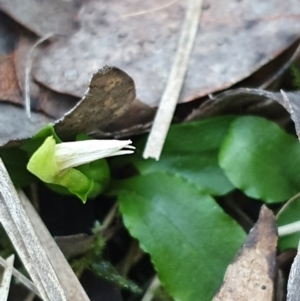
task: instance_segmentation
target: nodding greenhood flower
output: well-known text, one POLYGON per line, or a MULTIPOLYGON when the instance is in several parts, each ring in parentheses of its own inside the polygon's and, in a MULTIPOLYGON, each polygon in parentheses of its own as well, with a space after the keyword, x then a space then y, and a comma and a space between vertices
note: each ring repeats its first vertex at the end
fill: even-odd
POLYGON ((109 183, 110 177, 110 171, 107 162, 102 158, 120 155, 131 154, 135 148, 130 145, 132 141, 108 140, 89 140, 70 142, 65 142, 56 144, 54 137, 50 136, 45 139, 43 144, 33 153, 27 165, 28 170, 44 182, 49 184, 50 187, 61 192, 68 192, 77 195, 84 203, 88 197, 94 197, 103 191, 109 183))

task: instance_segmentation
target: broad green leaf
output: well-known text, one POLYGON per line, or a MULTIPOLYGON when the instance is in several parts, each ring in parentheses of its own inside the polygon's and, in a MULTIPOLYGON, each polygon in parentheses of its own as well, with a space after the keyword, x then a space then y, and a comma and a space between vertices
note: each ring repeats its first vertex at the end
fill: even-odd
POLYGON ((272 203, 281 202, 288 199, 300 191, 300 146, 298 140, 294 137, 284 132, 279 126, 272 122, 262 118, 256 117, 241 117, 232 122, 227 135, 220 149, 219 160, 220 165, 229 179, 233 184, 247 195, 253 198, 260 199, 268 203, 272 203))
MULTIPOLYGON (((145 145, 146 137, 136 144, 137 149, 135 155, 128 157, 127 162, 130 161, 137 169, 142 174, 147 174, 158 171, 171 173, 180 175, 187 180, 202 189, 206 189, 208 193, 215 195, 221 195, 227 193, 234 188, 228 180, 219 166, 218 161, 218 154, 220 146, 227 132, 229 125, 235 118, 231 116, 222 116, 220 117, 212 118, 195 122, 172 125, 169 130, 160 160, 156 161, 151 159, 144 160, 141 155, 145 145)), ((119 163, 123 158, 118 158, 119 163)))
MULTIPOLYGON (((300 221, 300 198, 298 198, 290 203, 279 216, 277 220, 277 224, 278 226, 282 226, 295 222, 300 221)), ((279 247, 282 251, 289 248, 298 248, 298 245, 300 237, 300 232, 288 235, 281 237, 279 237, 279 247)))
POLYGON ((230 217, 225 214, 212 197, 197 188, 179 176, 173 176, 163 173, 153 173, 148 175, 140 176, 115 183, 118 200, 125 225, 132 236, 138 239, 143 250, 149 253, 162 283, 172 297, 177 301, 211 300, 221 283, 227 266, 244 241, 245 235, 242 229, 230 217))

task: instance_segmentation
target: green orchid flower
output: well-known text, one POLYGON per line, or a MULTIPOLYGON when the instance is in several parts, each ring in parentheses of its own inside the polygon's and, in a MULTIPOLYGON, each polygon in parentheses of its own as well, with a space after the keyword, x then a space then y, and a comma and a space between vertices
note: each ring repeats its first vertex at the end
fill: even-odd
POLYGON ((132 141, 108 140, 90 140, 56 143, 56 139, 52 136, 48 136, 42 144, 32 155, 27 165, 27 169, 53 189, 62 193, 70 193, 76 195, 85 203, 88 197, 94 197, 102 192, 108 186, 110 179, 110 171, 107 162, 102 158, 133 153, 134 147, 130 145, 132 141))

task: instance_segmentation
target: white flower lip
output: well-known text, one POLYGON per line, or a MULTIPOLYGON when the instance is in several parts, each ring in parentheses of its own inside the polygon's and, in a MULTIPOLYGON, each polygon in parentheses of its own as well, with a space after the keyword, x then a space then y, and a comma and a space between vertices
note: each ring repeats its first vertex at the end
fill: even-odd
POLYGON ((131 154, 134 152, 135 147, 131 145, 131 140, 124 140, 126 141, 118 140, 84 140, 86 141, 65 142, 56 144, 55 149, 55 155, 58 165, 61 170, 82 165, 102 158, 120 155, 131 154))

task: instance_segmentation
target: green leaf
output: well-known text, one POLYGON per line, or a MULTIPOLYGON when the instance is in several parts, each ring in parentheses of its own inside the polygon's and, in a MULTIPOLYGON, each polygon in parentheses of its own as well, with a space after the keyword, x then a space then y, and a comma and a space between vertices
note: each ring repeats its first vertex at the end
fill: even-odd
POLYGON ((281 202, 291 197, 300 191, 300 146, 298 140, 294 137, 284 132, 279 126, 272 122, 258 117, 241 117, 233 121, 220 149, 219 160, 220 165, 231 182, 238 188, 250 197, 263 200, 267 203, 272 203, 281 202))
MULTIPOLYGON (((277 225, 279 226, 283 226, 300 220, 300 198, 297 198, 297 199, 289 203, 287 207, 284 210, 279 216, 277 220, 277 225)), ((289 248, 298 248, 298 245, 300 237, 300 233, 298 232, 299 233, 295 233, 281 237, 279 237, 279 244, 278 244, 281 251, 282 251, 289 248)))
POLYGON ((180 301, 211 300, 221 283, 227 266, 233 258, 245 238, 244 232, 231 218, 224 213, 212 197, 198 189, 179 176, 173 176, 163 173, 153 173, 148 175, 132 178, 115 183, 118 200, 125 225, 132 236, 138 239, 142 248, 149 253, 163 285, 175 300, 180 301))
MULTIPOLYGON (((161 157, 159 161, 155 161, 151 159, 144 160, 141 155, 144 148, 146 137, 136 145, 137 149, 134 155, 127 158, 127 161, 134 165, 141 174, 147 174, 159 171, 177 174, 181 176, 201 189, 206 189, 208 193, 215 195, 220 195, 225 194, 232 190, 233 186, 228 180, 219 166, 218 161, 218 154, 220 146, 227 132, 229 126, 234 119, 232 116, 223 116, 212 118, 195 122, 172 125, 168 133, 161 157)), ((119 157, 118 162, 122 161, 119 157)))

